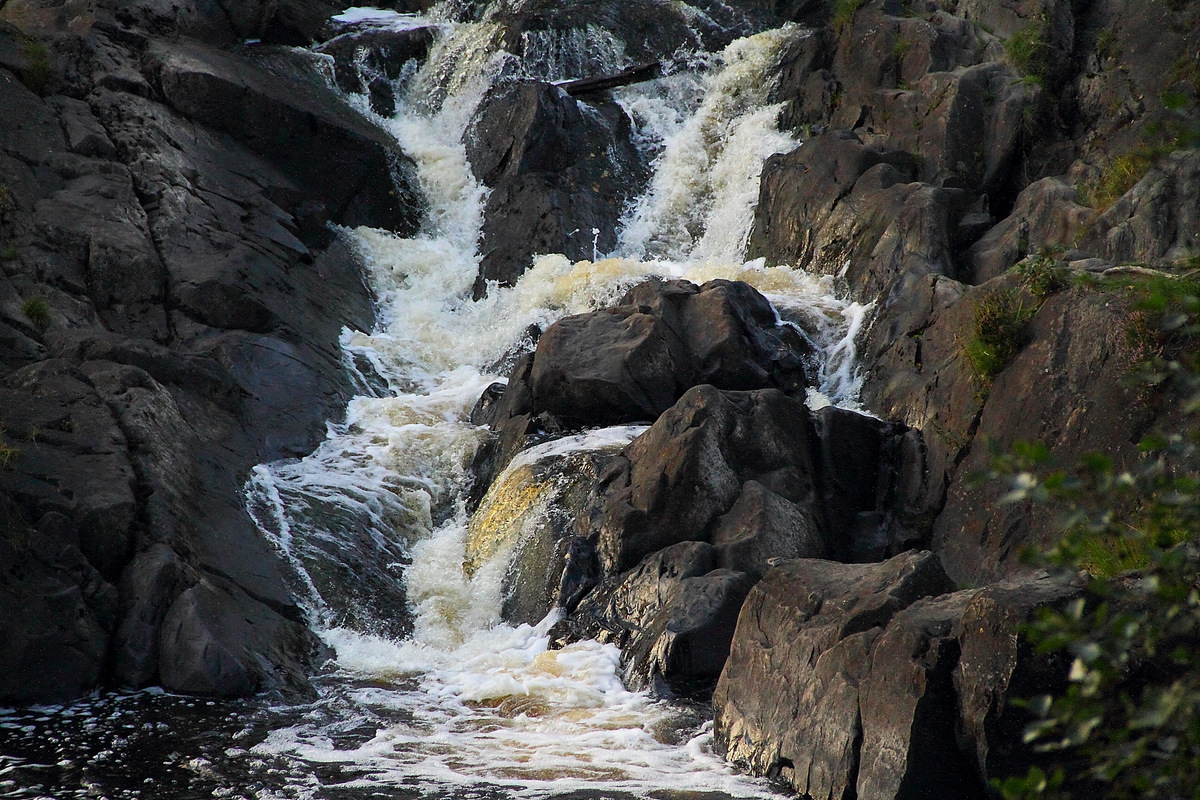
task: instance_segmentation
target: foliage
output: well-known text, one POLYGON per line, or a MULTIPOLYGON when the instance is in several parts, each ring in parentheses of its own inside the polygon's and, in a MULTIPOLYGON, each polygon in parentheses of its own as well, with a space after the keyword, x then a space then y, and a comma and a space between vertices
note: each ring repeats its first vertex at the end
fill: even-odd
POLYGON ((44 329, 50 324, 51 320, 50 307, 46 300, 40 297, 34 297, 26 300, 21 307, 21 312, 39 329, 44 329))
MULTIPOLYGON (((992 475, 1007 482, 1006 502, 1052 503, 1062 511, 1063 539, 1039 561, 1054 568, 1091 573, 1084 595, 1064 609, 1044 609, 1025 633, 1039 652, 1064 652, 1073 658, 1066 692, 1024 699, 1035 720, 1026 729, 1025 740, 1043 754, 1051 766, 993 782, 1007 800, 1023 798, 1200 798, 1200 497, 1200 473, 1195 426, 1186 425, 1200 410, 1200 358, 1194 345, 1167 349, 1145 366, 1147 374, 1162 370, 1179 403, 1185 431, 1147 437, 1141 444, 1142 458, 1129 470, 1119 470, 1107 455, 1092 454, 1071 470, 1053 470, 1045 446, 1022 444, 994 460, 992 475)), ((1194 281, 1162 278, 1139 285, 1140 309, 1157 321, 1164 337, 1194 344, 1200 336, 1200 287, 1194 281)))
POLYGON ((45 45, 33 39, 26 38, 21 45, 21 52, 29 65, 22 71, 22 82, 32 91, 41 95, 45 90, 50 76, 50 64, 49 51, 45 45))
POLYGON ((985 294, 976 304, 971 335, 963 344, 963 349, 975 375, 982 386, 988 387, 993 379, 1010 363, 1024 345, 1027 337, 1026 324, 1035 310, 1025 305, 1019 292, 1014 289, 998 289, 985 294))
POLYGON ((1023 278, 1024 285, 1040 304, 1050 296, 1070 286, 1070 271, 1056 260, 1052 251, 1043 249, 1039 254, 1018 264, 1016 268, 1023 278))

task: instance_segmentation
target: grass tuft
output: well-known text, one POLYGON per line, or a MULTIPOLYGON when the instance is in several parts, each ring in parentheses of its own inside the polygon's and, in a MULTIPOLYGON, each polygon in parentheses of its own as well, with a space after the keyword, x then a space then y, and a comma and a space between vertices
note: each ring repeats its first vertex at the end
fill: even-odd
POLYGON ((1035 83, 1044 84, 1049 77, 1051 49, 1050 45, 1046 39, 1044 27, 1037 22, 1015 33, 1005 43, 1005 52, 1010 64, 1020 72, 1024 78, 1035 83))
POLYGON ((985 388, 989 387, 995 377, 1007 367, 1024 346, 1027 340, 1027 324, 1034 310, 1025 307, 1019 292, 1014 289, 1000 289, 986 294, 976 304, 971 336, 963 345, 963 350, 978 381, 985 388))
POLYGON ((834 30, 839 36, 847 30, 851 25, 860 8, 865 4, 866 0, 836 0, 834 8, 833 23, 834 30))
POLYGON ((34 297, 26 300, 21 307, 21 311, 38 330, 43 330, 48 327, 51 321, 50 306, 44 298, 38 297, 34 297))

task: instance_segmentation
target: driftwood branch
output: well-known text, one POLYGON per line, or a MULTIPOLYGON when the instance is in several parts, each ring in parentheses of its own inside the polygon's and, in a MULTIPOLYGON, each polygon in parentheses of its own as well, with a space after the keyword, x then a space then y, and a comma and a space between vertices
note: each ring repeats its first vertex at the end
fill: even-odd
POLYGON ((556 85, 568 94, 573 96, 602 91, 655 79, 667 73, 668 70, 677 66, 678 62, 670 61, 668 62, 655 62, 634 66, 617 73, 609 75, 562 82, 556 85))

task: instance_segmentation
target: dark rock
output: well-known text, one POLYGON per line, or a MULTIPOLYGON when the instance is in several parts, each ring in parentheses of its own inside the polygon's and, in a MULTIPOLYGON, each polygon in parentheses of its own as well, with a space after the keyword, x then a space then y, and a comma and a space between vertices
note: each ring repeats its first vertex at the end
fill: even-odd
POLYGON ((770 559, 780 557, 822 558, 828 555, 829 547, 822 530, 812 511, 785 498, 754 480, 747 480, 739 496, 729 511, 717 518, 709 538, 717 550, 719 567, 745 573, 755 580, 763 577, 770 559))
POLYGON ((636 688, 652 687, 666 695, 706 698, 710 693, 727 655, 739 609, 754 580, 742 573, 726 569, 714 569, 717 552, 708 543, 688 541, 672 545, 646 557, 633 569, 600 585, 580 603, 574 614, 556 627, 552 634, 562 643, 590 637, 621 646, 626 682, 636 688))
POLYGON ((821 471, 820 485, 823 506, 828 520, 829 540, 827 553, 807 555, 803 557, 826 557, 840 561, 863 562, 878 561, 927 543, 928 527, 923 500, 926 490, 926 467, 919 432, 860 413, 830 406, 813 413, 819 444, 821 471))
POLYGON ((24 512, 0 492, 0 641, 0 703, 68 702, 96 688, 105 677, 109 637, 116 623, 117 592, 89 563, 79 549, 78 534, 69 518, 49 511, 33 526, 24 512))
POLYGON ((993 384, 982 407, 973 442, 963 452, 933 532, 933 548, 940 553, 948 573, 957 580, 977 585, 1023 569, 1019 555, 1026 546, 1048 546, 1060 533, 1053 514, 1034 513, 1027 503, 998 504, 1006 488, 997 484, 973 489, 965 477, 986 471, 994 446, 1009 447, 1017 440, 1040 439, 1060 463, 1071 464, 1088 452, 1105 452, 1118 464, 1133 464, 1138 457, 1136 446, 1155 415, 1147 400, 1122 380, 1136 360, 1125 332, 1129 308, 1109 295, 1073 290, 1051 296, 1029 323, 1028 343, 993 384))
POLYGON ((741 606, 753 583, 752 579, 740 572, 718 569, 704 575, 683 579, 676 596, 661 607, 622 655, 627 662, 626 679, 636 688, 664 683, 674 695, 707 699, 725 663, 741 606))
POLYGON ((858 758, 856 792, 859 798, 894 798, 906 800, 931 797, 982 798, 989 796, 972 760, 958 747, 956 721, 957 701, 950 673, 959 662, 959 630, 974 592, 966 591, 933 598, 920 598, 894 616, 874 644, 869 673, 858 685, 862 737, 858 758))
MULTIPOLYGON (((588 517, 579 521, 580 533, 598 532, 598 556, 607 575, 622 572, 650 553, 681 541, 707 539, 717 518, 731 511, 748 481, 753 480, 797 506, 810 517, 809 533, 796 538, 810 544, 813 532, 824 532, 824 518, 819 506, 812 423, 805 408, 776 390, 724 393, 707 384, 693 388, 611 462, 596 484, 594 501, 588 517)), ((771 515, 763 515, 763 523, 774 522, 771 515)))
POLYGON ((535 624, 554 608, 559 598, 576 518, 581 514, 597 475, 620 445, 587 447, 585 442, 565 440, 548 443, 543 450, 528 450, 512 462, 493 481, 468 524, 464 568, 473 573, 499 558, 508 559, 504 576, 502 617, 509 622, 535 624))
POLYGON ((492 189, 484 213, 480 273, 473 292, 477 300, 485 294, 488 280, 511 286, 528 267, 535 253, 562 253, 572 260, 591 259, 616 247, 616 225, 624 205, 637 195, 647 176, 646 164, 632 142, 629 118, 611 99, 596 99, 585 105, 551 84, 523 82, 504 87, 490 94, 476 111, 466 138, 468 158, 478 179, 492 189))
POLYGON ((971 272, 965 279, 971 283, 982 283, 997 277, 1029 255, 1074 243, 1095 220, 1095 212, 1079 204, 1077 189, 1056 178, 1044 178, 1028 186, 1020 193, 1010 216, 987 232, 971 249, 968 256, 971 272))
POLYGON ((66 362, 47 360, 10 374, 0 388, 0 425, 9 435, 24 440, 13 446, 19 451, 0 472, 0 492, 26 507, 29 519, 40 519, 45 513, 57 512, 71 518, 75 545, 106 581, 115 584, 128 558, 135 533, 136 506, 134 469, 127 454, 127 441, 111 411, 85 376, 66 362))
MULTIPOLYGON (((937 657, 939 647, 932 648, 932 663, 920 661, 921 648, 897 647, 889 651, 876 644, 898 622, 893 638, 912 636, 925 642, 944 639, 948 633, 941 617, 898 620, 899 615, 921 598, 943 594, 954 589, 933 553, 910 552, 876 565, 847 565, 815 560, 778 561, 745 600, 727 663, 714 693, 716 743, 727 759, 759 775, 781 775, 800 793, 814 798, 889 797, 893 795, 861 793, 873 781, 896 783, 904 764, 869 765, 861 756, 866 734, 863 719, 877 707, 881 713, 898 700, 889 694, 864 707, 868 687, 874 692, 872 652, 887 653, 900 664, 918 654, 916 662, 907 668, 919 671, 940 670, 948 683, 952 660, 937 657)), ((912 727, 885 724, 871 736, 908 738, 912 727)), ((920 706, 924 693, 909 697, 908 707, 920 706)), ((892 684, 903 697, 910 682, 892 684)), ((885 750, 882 739, 876 751, 881 758, 885 750)))
POLYGON ((1011 701, 1046 693, 1055 687, 1062 688, 1067 669, 1065 654, 1037 654, 1019 630, 1042 608, 1059 608, 1081 593, 1080 582, 1035 574, 991 584, 978 591, 965 609, 960 626, 961 654, 953 676, 963 739, 972 744, 978 773, 986 780, 1022 773, 1033 756, 1021 738, 1030 716, 1011 701))
POLYGON ((136 556, 123 573, 120 586, 121 620, 113 640, 112 652, 113 680, 121 685, 138 689, 149 684, 158 676, 159 631, 170 604, 195 577, 190 576, 176 554, 167 545, 158 543, 136 556))
MULTIPOLYGON (((571 639, 595 638, 605 642, 614 642, 624 649, 646 629, 652 618, 677 597, 684 581, 690 578, 706 575, 716 567, 716 550, 706 542, 684 541, 664 548, 647 556, 632 569, 621 575, 610 578, 582 601, 564 628, 572 633, 571 639)), ((580 542, 581 551, 586 559, 586 542, 580 542)))
POLYGON ((203 580, 177 597, 163 619, 159 647, 159 672, 163 686, 174 691, 206 696, 240 696, 268 687, 276 687, 294 691, 308 686, 302 665, 312 657, 317 641, 301 622, 287 619, 228 582, 214 577, 203 580))
POLYGON ((176 44, 152 48, 151 53, 163 94, 172 107, 194 121, 229 134, 277 165, 303 186, 327 202, 329 219, 349 226, 368 225, 407 234, 415 232, 420 213, 411 160, 397 149, 387 135, 319 89, 314 75, 308 82, 198 44, 176 44))
POLYGON ((365 92, 374 80, 382 78, 393 80, 400 78, 407 62, 424 60, 437 32, 432 28, 417 28, 402 30, 379 29, 367 27, 355 29, 334 38, 313 49, 333 57, 335 81, 343 91, 360 94, 365 92))
POLYGON ((768 302, 755 289, 741 282, 713 281, 698 287, 688 282, 653 279, 630 290, 615 308, 562 318, 540 337, 534 355, 517 362, 492 424, 518 415, 548 413, 568 425, 601 425, 654 420, 692 386, 705 383, 728 389, 778 388, 790 394, 799 394, 806 385, 805 368, 813 348, 793 327, 779 324, 768 302))
MULTIPOLYGON (((1143 178, 1099 217, 1080 243, 1080 247, 1117 263, 1143 261, 1168 264, 1185 260, 1194 254, 1200 235, 1200 202, 1196 194, 1200 189, 1200 151, 1190 150, 1170 154, 1162 160, 1143 178)), ((1066 214, 1072 210, 1068 204, 1066 214)))

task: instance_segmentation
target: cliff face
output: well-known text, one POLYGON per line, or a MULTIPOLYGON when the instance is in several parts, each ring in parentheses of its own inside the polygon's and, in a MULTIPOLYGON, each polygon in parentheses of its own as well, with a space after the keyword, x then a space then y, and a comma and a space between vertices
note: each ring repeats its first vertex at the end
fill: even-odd
POLYGON ((283 581, 276 557, 246 514, 241 486, 255 463, 309 453, 353 392, 337 341, 343 327, 370 329, 374 309, 354 256, 327 224, 368 224, 404 233, 415 230, 422 212, 403 156, 389 137, 349 111, 308 75, 314 65, 284 50, 271 62, 226 47, 249 36, 306 44, 336 9, 317 3, 225 11, 214 5, 8 3, 0 11, 0 288, 0 385, 5 464, 0 476, 3 579, 0 586, 4 702, 71 698, 101 683, 140 686, 152 683, 199 694, 237 694, 273 687, 303 690, 316 643, 283 581))

